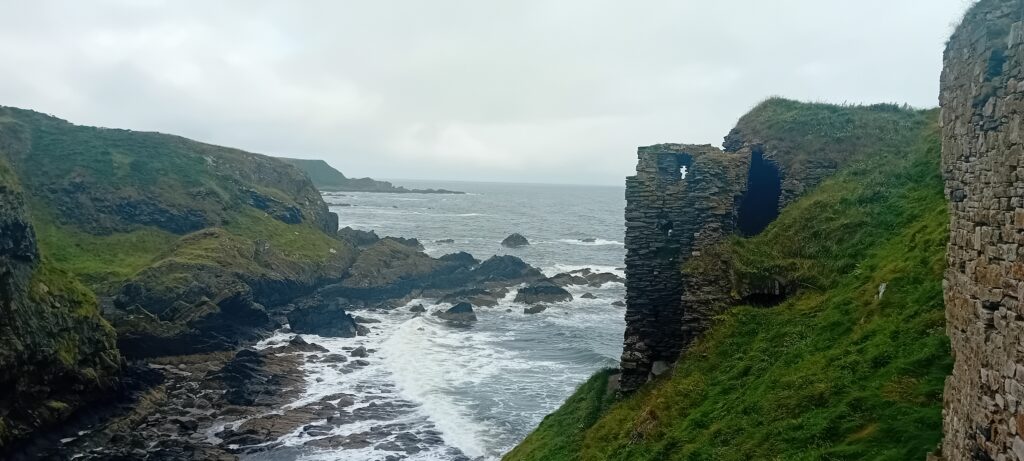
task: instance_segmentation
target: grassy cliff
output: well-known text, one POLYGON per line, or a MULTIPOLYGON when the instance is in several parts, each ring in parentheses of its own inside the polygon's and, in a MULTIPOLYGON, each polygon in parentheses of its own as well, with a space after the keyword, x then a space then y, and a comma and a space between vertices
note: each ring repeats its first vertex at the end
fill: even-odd
MULTIPOLYGON (((682 356, 675 370, 619 402, 602 391, 609 372, 598 373, 505 458, 509 460, 571 460, 922 459, 941 439, 942 386, 951 364, 944 326, 942 276, 948 221, 938 165, 940 148, 935 111, 917 114, 929 123, 912 123, 911 141, 893 145, 885 135, 891 122, 855 123, 843 137, 857 147, 843 167, 789 205, 763 233, 748 239, 736 237, 706 252, 681 270, 702 271, 701 265, 725 264, 733 280, 772 277, 798 288, 776 307, 737 306, 718 317, 710 331, 682 356)), ((842 108, 828 108, 828 113, 793 115, 794 105, 768 108, 789 113, 790 122, 777 124, 773 132, 770 119, 744 122, 765 127, 761 139, 779 138, 781 144, 829 147, 812 139, 785 140, 786 133, 809 131, 792 125, 794 117, 850 119, 864 114, 842 114, 842 108)), ((814 149, 794 148, 794 158, 812 158, 814 149)))
MULTIPOLYGON (((356 248, 336 237, 337 217, 330 213, 313 183, 303 171, 275 158, 207 144, 165 134, 81 126, 38 112, 0 106, 0 159, 10 164, 9 172, 24 187, 28 214, 38 237, 40 252, 52 267, 82 281, 93 291, 113 301, 103 308, 122 338, 142 331, 183 348, 196 336, 182 337, 196 325, 213 330, 251 319, 267 319, 262 308, 313 288, 319 282, 338 279, 355 258, 356 248)), ((144 343, 135 354, 149 349, 170 351, 167 344, 144 343)), ((231 338, 225 330, 209 336, 231 338)))

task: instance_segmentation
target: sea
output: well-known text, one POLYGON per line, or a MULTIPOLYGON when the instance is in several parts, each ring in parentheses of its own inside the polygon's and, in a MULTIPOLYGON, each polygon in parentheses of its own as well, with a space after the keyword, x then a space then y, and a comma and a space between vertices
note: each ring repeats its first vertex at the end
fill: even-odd
MULTIPOLYGON (((284 445, 248 459, 349 460, 407 459, 412 460, 497 460, 519 442, 596 370, 617 365, 624 328, 624 308, 611 305, 625 297, 622 283, 608 283, 600 287, 567 286, 575 300, 551 305, 539 314, 523 314, 524 305, 513 302, 515 288, 495 307, 475 307, 479 321, 468 327, 450 325, 430 315, 415 316, 408 308, 421 303, 430 311, 451 307, 431 299, 417 299, 390 311, 352 312, 381 322, 369 324, 371 335, 354 338, 326 338, 303 334, 304 339, 343 354, 360 345, 369 350, 368 365, 357 369, 309 360, 303 366, 307 374, 307 387, 302 397, 289 405, 296 407, 340 393, 354 396, 353 412, 367 416, 330 429, 337 437, 382 430, 395 434, 406 449, 395 453, 380 449, 380 443, 362 447, 352 443, 348 448, 310 448, 311 435, 300 430, 282 440, 284 445), (580 298, 585 293, 596 295, 594 299, 580 298)), ((623 187, 597 186, 393 180, 396 184, 411 188, 440 188, 462 191, 467 194, 324 193, 325 200, 340 217, 340 226, 375 231, 378 235, 417 238, 432 257, 465 250, 481 261, 493 255, 512 254, 550 275, 584 268, 623 275, 624 191, 623 187), (501 247, 500 242, 514 231, 528 238, 530 246, 513 249, 501 247)), ((291 336, 282 333, 263 342, 263 347, 278 343, 291 336)))

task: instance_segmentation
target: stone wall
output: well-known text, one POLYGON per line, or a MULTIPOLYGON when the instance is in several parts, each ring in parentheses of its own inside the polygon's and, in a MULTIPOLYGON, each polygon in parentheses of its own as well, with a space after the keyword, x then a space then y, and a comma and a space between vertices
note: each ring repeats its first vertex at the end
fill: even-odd
POLYGON ((623 392, 632 391, 669 367, 685 347, 699 332, 693 328, 703 317, 700 305, 689 305, 683 301, 686 282, 679 269, 694 252, 717 242, 735 230, 737 207, 745 187, 750 158, 749 153, 727 153, 709 145, 661 144, 638 149, 637 174, 626 180, 626 318, 626 327, 621 366, 620 386, 623 392))
POLYGON ((941 85, 943 140, 942 163, 951 218, 945 287, 947 327, 956 364, 945 388, 944 431, 941 456, 949 460, 1024 460, 1024 306, 1021 302, 1024 295, 1024 118, 1024 0, 982 0, 971 9, 946 46, 941 85))

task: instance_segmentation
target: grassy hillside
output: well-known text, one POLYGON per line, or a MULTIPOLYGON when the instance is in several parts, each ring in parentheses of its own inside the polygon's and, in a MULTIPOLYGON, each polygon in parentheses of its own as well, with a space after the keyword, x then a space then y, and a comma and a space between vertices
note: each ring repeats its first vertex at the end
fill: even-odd
POLYGON ((317 187, 322 189, 343 186, 350 180, 343 173, 329 165, 326 161, 317 159, 303 159, 281 158, 279 159, 294 166, 305 172, 317 187))
POLYGON ((310 290, 319 282, 338 279, 355 258, 356 248, 336 237, 337 222, 306 173, 276 158, 198 142, 166 134, 80 126, 41 113, 0 106, 0 160, 10 164, 10 172, 22 185, 41 253, 56 271, 74 276, 110 302, 103 305, 105 317, 116 327, 122 353, 128 354, 125 337, 132 339, 136 356, 149 350, 188 351, 201 335, 214 339, 201 341, 211 347, 231 347, 235 335, 245 335, 270 324, 262 306, 272 306, 310 290), (248 333, 233 326, 254 322, 248 333))
MULTIPOLYGON (((333 223, 317 189, 300 170, 274 158, 206 144, 166 134, 80 126, 36 112, 0 106, 0 156, 7 159, 24 186, 41 247, 57 267, 77 275, 95 288, 111 289, 156 261, 159 256, 172 249, 181 236, 206 228, 222 228, 242 239, 269 241, 272 246, 303 247, 293 236, 318 242, 334 232, 333 223)), ((309 251, 323 250, 312 261, 325 259, 328 245, 352 253, 346 244, 312 244, 309 251)), ((292 251, 295 261, 305 261, 308 252, 292 251)))
MULTIPOLYGON (((872 142, 871 133, 846 135, 861 145, 855 160, 786 208, 763 233, 748 239, 735 238, 707 253, 728 264, 736 278, 777 277, 800 289, 775 308, 735 307, 719 317, 708 334, 683 356, 674 372, 618 403, 598 390, 607 372, 595 376, 504 459, 509 460, 640 460, 854 459, 893 460, 922 459, 941 439, 941 392, 951 361, 944 329, 942 276, 948 220, 938 164, 940 143, 935 122, 918 129, 915 141, 898 146, 872 142)), ((683 270, 696 271, 712 261, 697 260, 683 270)), ((935 111, 921 115, 935 121, 935 111)))
POLYGON ((351 192, 414 193, 462 193, 441 189, 410 189, 400 186, 395 186, 387 181, 380 181, 369 178, 349 178, 322 160, 315 160, 284 158, 278 159, 292 165, 305 172, 320 190, 328 191, 351 192))

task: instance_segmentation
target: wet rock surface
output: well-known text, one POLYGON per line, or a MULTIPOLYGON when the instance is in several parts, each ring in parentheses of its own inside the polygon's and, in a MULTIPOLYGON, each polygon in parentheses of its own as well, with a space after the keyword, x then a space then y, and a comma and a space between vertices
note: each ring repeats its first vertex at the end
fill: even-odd
POLYGON ((525 237, 518 233, 513 233, 504 239, 501 243, 502 246, 512 248, 516 248, 530 245, 529 241, 525 237))
POLYGON ((554 284, 545 282, 543 283, 520 288, 515 298, 515 302, 528 304, 561 302, 566 301, 570 301, 574 298, 568 291, 554 284))
POLYGON ((449 322, 466 324, 476 322, 477 318, 471 304, 465 302, 461 302, 444 311, 439 311, 434 314, 438 317, 449 322))
POLYGON ((359 333, 357 321, 336 302, 329 303, 316 304, 292 310, 287 316, 289 325, 294 332, 314 334, 327 337, 354 337, 359 333))

